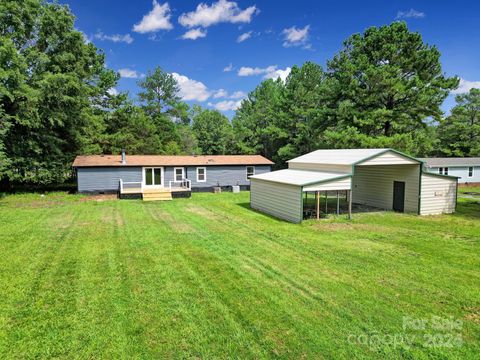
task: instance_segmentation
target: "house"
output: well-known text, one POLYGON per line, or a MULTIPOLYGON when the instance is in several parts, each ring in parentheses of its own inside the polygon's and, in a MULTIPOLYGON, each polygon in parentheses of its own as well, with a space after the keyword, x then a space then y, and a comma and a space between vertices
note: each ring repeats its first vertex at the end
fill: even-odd
POLYGON ((250 185, 250 176, 270 172, 273 162, 259 155, 203 155, 181 156, 153 155, 126 155, 123 150, 122 155, 99 155, 77 156, 72 165, 76 170, 78 189, 79 193, 114 193, 119 192, 120 197, 141 197, 145 199, 171 199, 171 195, 176 196, 190 196, 190 191, 210 191, 213 187, 230 188, 237 185, 242 189, 248 189, 250 185))
POLYGON ((318 150, 288 161, 288 169, 251 176, 251 207, 255 209, 291 222, 302 222, 306 213, 306 203, 304 199, 309 193, 315 195, 316 207, 312 210, 319 219, 321 211, 320 202, 325 201, 328 207, 328 196, 322 200, 322 194, 337 193, 337 213, 339 209, 339 193, 346 194, 349 216, 351 216, 352 204, 356 204, 381 209, 413 213, 423 215, 432 214, 451 213, 455 211, 457 190, 457 178, 449 175, 425 172, 422 161, 392 149, 339 149, 337 150, 318 150))
POLYGON ((460 184, 468 184, 475 183, 480 184, 480 157, 469 157, 465 158, 420 158, 425 163, 427 171, 441 174, 457 176, 460 184))

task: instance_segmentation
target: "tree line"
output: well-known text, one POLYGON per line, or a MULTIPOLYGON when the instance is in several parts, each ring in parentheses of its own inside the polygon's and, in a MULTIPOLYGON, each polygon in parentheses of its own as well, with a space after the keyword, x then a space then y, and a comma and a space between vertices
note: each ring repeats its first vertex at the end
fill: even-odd
POLYGON ((74 17, 67 6, 39 0, 7 0, 0 3, 0 178, 3 183, 33 183, 42 184, 62 182, 71 175, 71 163, 77 154, 119 153, 124 146, 130 154, 261 154, 275 161, 281 168, 287 159, 321 148, 392 147, 415 156, 443 155, 448 156, 480 156, 480 90, 476 89, 456 97, 457 104, 446 117, 439 108, 451 91, 458 87, 458 77, 448 77, 442 72, 439 49, 424 43, 419 33, 410 32, 404 22, 396 22, 387 26, 369 28, 362 34, 353 35, 345 41, 340 52, 327 62, 325 69, 311 61, 294 67, 285 81, 268 79, 262 82, 244 99, 231 121, 220 112, 195 105, 191 107, 180 99, 178 84, 172 75, 157 67, 139 81, 139 91, 133 99, 128 93, 113 93, 120 76, 105 65, 105 55, 74 28, 74 17))

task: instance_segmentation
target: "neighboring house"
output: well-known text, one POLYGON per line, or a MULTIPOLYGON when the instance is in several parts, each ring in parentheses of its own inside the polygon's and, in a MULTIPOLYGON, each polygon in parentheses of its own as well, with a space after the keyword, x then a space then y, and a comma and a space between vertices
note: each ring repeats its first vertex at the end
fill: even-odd
POLYGON ((471 183, 480 183, 480 157, 465 158, 421 158, 420 160, 424 161, 426 166, 427 171, 440 174, 457 176, 459 178, 458 182, 462 184, 471 183))
POLYGON ((361 204, 381 209, 415 213, 420 215, 450 213, 455 212, 457 191, 457 177, 423 171, 423 161, 391 149, 340 149, 338 150, 318 150, 288 161, 288 169, 251 176, 251 207, 279 218, 293 222, 301 222, 307 213, 315 212, 317 219, 320 215, 321 193, 332 192, 337 193, 337 202, 339 192, 347 192, 350 216, 352 203, 361 204), (307 193, 315 194, 316 209, 306 209, 304 198, 307 193))
POLYGON ((249 176, 270 172, 273 162, 259 155, 210 155, 176 156, 152 155, 126 155, 123 151, 122 155, 99 155, 77 156, 73 164, 76 170, 79 193, 113 193, 117 192, 138 194, 183 191, 210 191, 213 187, 230 188, 237 185, 242 189, 248 189, 250 185, 249 176))

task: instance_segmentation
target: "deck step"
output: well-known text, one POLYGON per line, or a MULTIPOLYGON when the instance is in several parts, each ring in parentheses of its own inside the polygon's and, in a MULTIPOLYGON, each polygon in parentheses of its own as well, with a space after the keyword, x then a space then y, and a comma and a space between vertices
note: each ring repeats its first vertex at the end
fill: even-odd
POLYGON ((158 193, 144 193, 143 196, 143 201, 165 201, 172 200, 172 196, 170 192, 164 192, 158 193))

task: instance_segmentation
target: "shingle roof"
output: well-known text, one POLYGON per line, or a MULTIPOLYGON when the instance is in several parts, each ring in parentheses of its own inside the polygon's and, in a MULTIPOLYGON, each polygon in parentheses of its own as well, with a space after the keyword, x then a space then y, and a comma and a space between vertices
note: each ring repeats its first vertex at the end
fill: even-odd
POLYGON ((107 167, 144 166, 192 166, 215 165, 271 165, 275 163, 259 155, 196 155, 188 156, 180 155, 176 156, 166 155, 126 155, 126 164, 122 166, 121 159, 121 155, 89 155, 85 156, 77 156, 73 163, 73 167, 107 167))
POLYGON ((437 166, 447 166, 445 167, 452 166, 480 166, 480 157, 468 157, 462 158, 456 157, 458 158, 420 158, 420 160, 424 161, 428 166, 432 167, 437 166))
POLYGON ((326 182, 336 179, 351 176, 351 174, 344 174, 331 172, 315 171, 289 169, 280 170, 252 176, 250 178, 280 183, 301 186, 317 183, 326 182))

